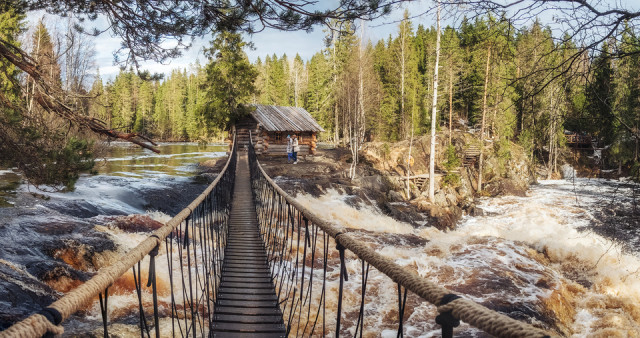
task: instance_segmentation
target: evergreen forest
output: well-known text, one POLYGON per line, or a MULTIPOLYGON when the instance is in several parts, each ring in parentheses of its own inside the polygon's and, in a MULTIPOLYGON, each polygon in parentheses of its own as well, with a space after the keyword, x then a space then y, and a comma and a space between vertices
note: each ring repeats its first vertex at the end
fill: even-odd
MULTIPOLYGON (((34 56, 60 92, 73 98, 68 101, 87 116, 103 121, 109 129, 140 135, 153 140, 209 142, 224 139, 227 128, 237 117, 247 113, 247 103, 305 107, 327 132, 319 136, 322 141, 345 145, 370 141, 394 142, 428 134, 431 125, 437 28, 414 24, 406 11, 395 33, 382 40, 371 41, 364 38, 366 31, 358 22, 331 22, 337 29, 326 29, 326 47, 305 61, 298 55, 264 55, 251 64, 244 51, 250 47, 239 33, 221 31, 214 35, 210 47, 205 50, 206 64, 195 63, 186 69, 176 69, 166 76, 158 76, 128 68, 106 82, 96 71, 92 42, 72 31, 51 33, 41 20, 33 27, 26 27, 23 15, 7 11, 1 14, 0 37, 20 44, 34 56), (63 44, 75 38, 69 49, 63 44)), ((512 143, 521 145, 532 160, 555 165, 559 151, 566 147, 564 133, 591 134, 608 152, 606 165, 636 167, 639 159, 640 95, 640 50, 637 30, 626 24, 621 25, 615 35, 599 44, 597 50, 582 49, 570 36, 553 36, 551 29, 536 21, 527 27, 515 27, 502 16, 486 15, 463 20, 457 28, 444 27, 441 32, 436 124, 438 131, 453 128, 479 128, 484 116, 485 136, 492 141, 497 152, 508 157, 512 143)), ((80 131, 59 135, 51 124, 64 123, 52 119, 36 122, 50 131, 47 136, 23 120, 4 111, 1 121, 18 129, 36 145, 46 137, 48 146, 42 149, 64 149, 45 154, 68 166, 76 165, 79 171, 91 157, 91 138, 80 131)), ((0 83, 4 101, 21 100, 30 107, 38 89, 25 74, 1 59, 0 83), (18 81, 28 90, 20 92, 11 84, 18 81)), ((71 177, 51 177, 40 181, 60 183, 71 177)))

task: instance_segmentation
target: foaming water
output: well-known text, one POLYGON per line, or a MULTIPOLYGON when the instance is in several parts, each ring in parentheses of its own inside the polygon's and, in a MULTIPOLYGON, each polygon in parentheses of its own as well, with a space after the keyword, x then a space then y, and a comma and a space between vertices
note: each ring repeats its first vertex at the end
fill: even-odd
POLYGON ((173 186, 181 186, 181 189, 188 189, 192 183, 197 163, 214 158, 218 158, 225 155, 226 145, 200 145, 193 143, 160 143, 157 148, 162 152, 157 154, 149 150, 123 143, 114 142, 108 149, 109 155, 96 163, 97 175, 82 175, 76 183, 74 191, 58 192, 39 191, 25 184, 13 188, 19 193, 36 192, 46 198, 47 202, 40 205, 74 216, 84 218, 102 215, 125 215, 143 213, 148 210, 161 210, 167 212, 178 212, 186 203, 175 208, 168 205, 165 191, 174 191, 173 186))
MULTIPOLYGON (((156 276, 158 309, 160 325, 160 332, 172 332, 172 329, 180 330, 185 334, 191 319, 183 317, 182 312, 190 302, 184 293, 176 290, 190 289, 198 290, 200 281, 195 278, 190 285, 181 274, 195 267, 188 267, 186 258, 178 263, 176 257, 188 254, 179 249, 177 244, 169 248, 164 245, 160 245, 156 260, 155 270, 156 276), (177 316, 174 320, 182 322, 182 328, 174 327, 175 323, 171 319, 172 312, 171 308, 172 300, 176 305, 177 316), (168 256, 169 250, 174 261, 170 268, 167 264, 168 256), (174 292, 172 296, 172 285, 174 292)), ((153 295, 150 287, 146 286, 148 281, 150 260, 148 255, 141 260, 139 266, 140 280, 136 280, 133 270, 129 270, 114 282, 110 289, 108 314, 110 331, 125 337, 140 335, 138 324, 139 308, 138 295, 136 291, 136 282, 141 285, 140 290, 140 296, 146 316, 151 316, 153 312, 153 295)), ((96 226, 98 230, 109 234, 118 247, 118 256, 122 256, 149 237, 149 232, 128 232, 109 225, 107 226, 96 226)), ((102 316, 99 302, 96 300, 86 308, 83 320, 97 323, 102 320, 102 316)), ((148 212, 144 216, 165 225, 172 217, 161 212, 148 212)), ((204 258, 199 241, 193 241, 194 262, 203 262, 204 258)), ((190 238, 194 239, 199 235, 191 233, 190 238)), ((150 333, 154 334, 155 330, 152 325, 150 333)), ((85 329, 77 331, 84 334, 85 329)), ((206 306, 201 302, 200 307, 206 306)), ((196 299, 198 294, 196 290, 196 299)))
POLYGON ((350 206, 345 202, 350 196, 340 194, 335 190, 329 190, 326 194, 316 198, 309 195, 301 195, 296 199, 307 207, 313 210, 319 210, 318 205, 323 209, 322 214, 341 224, 348 224, 351 228, 358 229, 363 229, 371 231, 387 232, 391 233, 402 234, 414 233, 415 229, 409 224, 397 221, 389 217, 385 217, 377 210, 370 206, 362 206, 358 209, 350 206))
MULTIPOLYGON (((227 147, 223 145, 173 144, 159 144, 160 154, 121 143, 112 143, 109 155, 97 164, 97 175, 82 175, 71 192, 42 191, 26 185, 13 169, 0 170, 0 236, 3 240, 0 249, 0 330, 47 306, 63 293, 75 288, 101 268, 117 262, 119 256, 146 238, 153 229, 146 223, 129 222, 140 229, 120 229, 109 224, 118 219, 128 221, 127 215, 146 215, 162 223, 178 212, 205 189, 208 183, 206 178, 195 176, 198 162, 224 156, 227 147)), ((114 307, 113 317, 126 318, 137 306, 132 275, 130 271, 121 283, 114 285, 114 297, 110 299, 110 306, 114 307)), ((85 325, 96 313, 93 309, 96 303, 89 308, 91 316, 83 318, 81 313, 68 323, 79 333, 87 332, 92 326, 85 325)), ((145 283, 149 263, 146 259, 141 265, 145 283)))
MULTIPOLYGON (((577 180, 573 182, 563 181, 544 181, 532 188, 526 197, 483 198, 478 206, 485 211, 485 216, 464 218, 455 231, 443 232, 430 227, 414 228, 385 216, 374 207, 362 205, 357 209, 343 203, 347 197, 331 190, 323 197, 300 196, 299 200, 307 207, 351 229, 353 235, 360 237, 376 250, 407 269, 412 270, 434 282, 497 311, 563 335, 582 336, 640 336, 640 259, 637 251, 630 250, 618 240, 589 231, 604 224, 602 208, 613 199, 618 206, 631 208, 635 186, 625 183, 596 180, 577 180)), ((370 318, 377 318, 383 325, 371 320, 372 332, 381 332, 382 336, 395 334, 393 326, 384 323, 393 319, 397 298, 395 286, 389 279, 374 272, 370 291, 375 293, 375 301, 366 303, 378 314, 370 318)), ((416 298, 409 300, 405 333, 411 336, 429 336, 437 333, 438 327, 434 324, 435 309, 416 298)), ((361 273, 359 262, 353 261, 348 266, 350 275, 357 281, 361 273)), ((471 335, 476 335, 476 330, 462 325, 456 332, 471 335)), ((630 243, 638 240, 631 235, 627 237, 630 243)), ((332 276, 334 285, 338 277, 332 276)))

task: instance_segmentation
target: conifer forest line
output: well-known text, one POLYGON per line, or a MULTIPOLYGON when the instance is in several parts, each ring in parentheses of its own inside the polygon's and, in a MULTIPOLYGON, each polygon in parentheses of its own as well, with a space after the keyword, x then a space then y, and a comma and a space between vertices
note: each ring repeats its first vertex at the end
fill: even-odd
MULTIPOLYGON (((23 47, 40 64, 53 89, 67 96, 67 103, 87 115, 104 121, 108 128, 157 140, 206 142, 225 138, 226 128, 239 116, 247 113, 246 103, 305 107, 326 130, 319 139, 340 144, 371 141, 393 142, 428 134, 430 130, 437 28, 413 24, 408 11, 392 36, 380 41, 362 41, 363 31, 355 24, 342 24, 340 30, 327 30, 326 47, 305 61, 298 55, 267 55, 251 63, 244 52, 249 46, 238 33, 219 31, 205 52, 206 64, 193 64, 187 69, 176 69, 163 77, 127 68, 107 82, 95 71, 95 41, 70 29, 50 29, 41 21, 28 26, 24 15, 9 11, 1 13, 0 36, 23 47)), ((566 147, 564 133, 569 132, 592 135, 608 152, 606 165, 635 168, 638 162, 640 111, 640 50, 636 28, 622 24, 617 34, 600 44, 596 52, 583 51, 568 37, 558 37, 538 21, 526 27, 514 27, 508 21, 492 15, 485 15, 463 21, 458 28, 442 28, 437 102, 437 124, 439 132, 453 128, 479 128, 484 116, 485 138, 492 140, 496 152, 507 158, 514 143, 522 147, 533 161, 555 163, 559 151, 566 147)), ((2 122, 13 130, 16 145, 32 144, 33 165, 24 165, 27 177, 45 173, 37 183, 65 183, 92 166, 94 136, 81 131, 60 132, 68 122, 42 112, 36 104, 39 88, 28 76, 1 59, 3 101, 22 101, 32 113, 31 118, 5 112, 2 122), (43 164, 52 162, 75 170, 61 172, 43 164), (11 84, 20 82, 22 90, 11 84)), ((6 156, 4 165, 12 165, 12 156, 6 156)))

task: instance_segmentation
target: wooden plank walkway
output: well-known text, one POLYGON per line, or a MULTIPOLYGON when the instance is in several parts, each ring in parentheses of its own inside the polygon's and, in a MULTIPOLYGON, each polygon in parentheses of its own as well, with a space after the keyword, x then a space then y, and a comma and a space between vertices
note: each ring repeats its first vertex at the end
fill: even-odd
POLYGON ((218 291, 211 337, 286 337, 286 332, 281 311, 278 306, 278 302, 274 286, 272 282, 266 253, 263 242, 260 236, 255 206, 252 196, 248 160, 246 152, 239 152, 232 206, 229 224, 229 235, 226 246, 220 287, 218 291))

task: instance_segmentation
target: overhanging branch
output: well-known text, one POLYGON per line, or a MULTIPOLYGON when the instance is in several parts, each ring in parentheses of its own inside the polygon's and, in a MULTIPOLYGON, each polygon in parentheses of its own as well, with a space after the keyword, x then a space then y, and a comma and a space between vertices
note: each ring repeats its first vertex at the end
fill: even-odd
POLYGON ((71 122, 81 128, 90 130, 95 133, 109 137, 121 139, 138 145, 157 153, 161 152, 156 148, 157 144, 147 138, 136 133, 124 133, 107 127, 103 121, 92 117, 84 116, 80 114, 60 101, 52 88, 44 79, 37 65, 32 58, 28 56, 26 52, 2 39, 0 39, 0 55, 30 76, 40 89, 34 98, 39 105, 45 110, 71 122))

